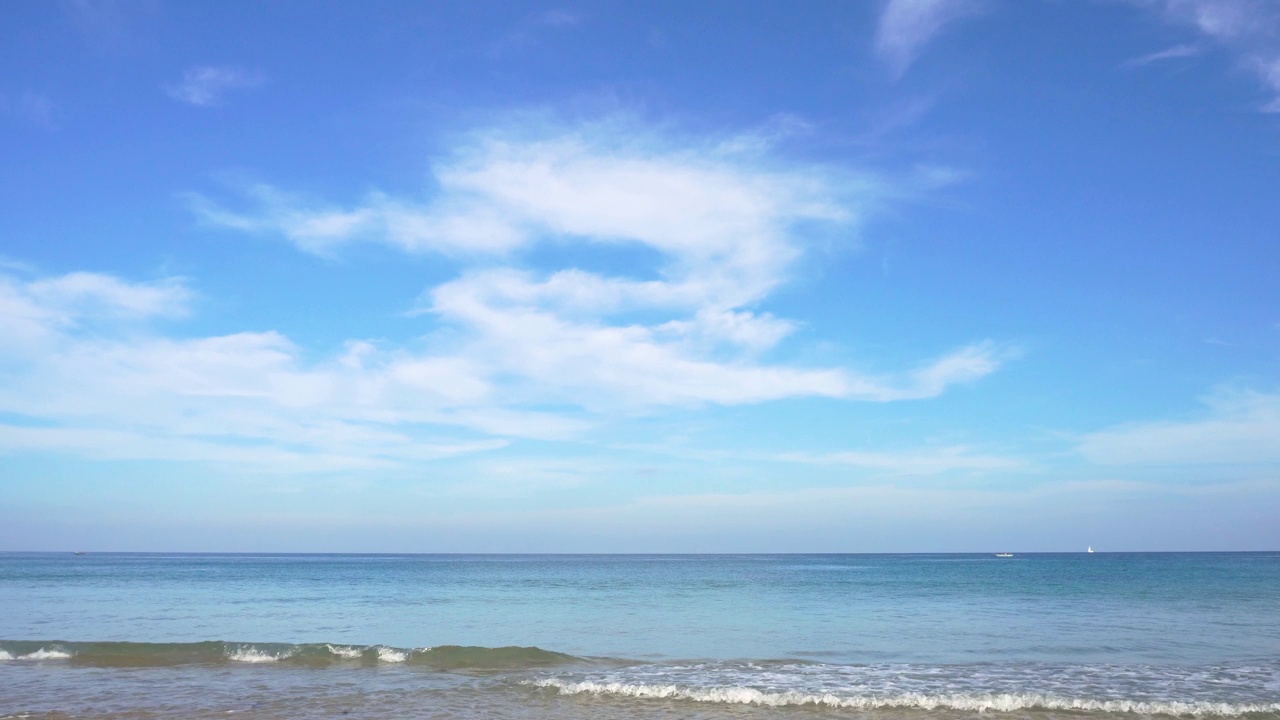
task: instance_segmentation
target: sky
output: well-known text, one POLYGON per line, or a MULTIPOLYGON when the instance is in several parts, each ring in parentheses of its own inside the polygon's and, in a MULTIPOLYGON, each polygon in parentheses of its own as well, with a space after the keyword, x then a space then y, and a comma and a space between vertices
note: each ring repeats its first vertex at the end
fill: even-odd
POLYGON ((899 0, 851 2, 190 2, 74 0, 0 5, 0 550, 327 552, 887 552, 1280 549, 1280 5, 1266 0, 899 0))

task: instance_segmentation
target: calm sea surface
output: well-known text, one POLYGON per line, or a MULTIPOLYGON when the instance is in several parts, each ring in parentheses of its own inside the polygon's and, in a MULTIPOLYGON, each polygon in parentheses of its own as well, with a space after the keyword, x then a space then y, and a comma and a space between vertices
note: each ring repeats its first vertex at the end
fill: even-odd
POLYGON ((1280 553, 932 555, 564 556, 30 554, 0 554, 0 717, 205 718, 235 716, 273 718, 949 718, 979 715, 999 718, 1231 716, 1280 720, 1280 553))

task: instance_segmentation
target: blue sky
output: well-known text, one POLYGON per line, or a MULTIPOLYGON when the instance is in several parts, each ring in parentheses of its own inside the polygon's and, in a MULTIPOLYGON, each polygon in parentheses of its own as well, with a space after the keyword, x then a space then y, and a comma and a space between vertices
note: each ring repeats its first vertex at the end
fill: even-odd
POLYGON ((86 1, 4 4, 0 17, 0 549, 300 551, 791 552, 1276 549, 1280 541, 1280 5, 1260 0, 1041 1, 913 0, 848 3, 182 3, 86 1))

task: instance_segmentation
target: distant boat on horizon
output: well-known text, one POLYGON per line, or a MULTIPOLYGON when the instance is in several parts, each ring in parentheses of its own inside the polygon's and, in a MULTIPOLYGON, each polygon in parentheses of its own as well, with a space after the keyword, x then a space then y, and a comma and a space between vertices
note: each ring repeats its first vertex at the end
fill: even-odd
POLYGON ((995 556, 999 558, 1010 558, 1014 557, 1014 553, 996 553, 995 556))
POLYGON ((1095 552, 1090 545, 1090 546, 1087 547, 1087 553, 1093 553, 1095 552))

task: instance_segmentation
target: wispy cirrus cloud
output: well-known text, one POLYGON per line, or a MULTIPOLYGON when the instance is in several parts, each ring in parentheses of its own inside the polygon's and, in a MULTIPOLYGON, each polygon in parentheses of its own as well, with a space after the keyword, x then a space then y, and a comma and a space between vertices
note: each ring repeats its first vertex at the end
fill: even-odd
POLYGON ((22 124, 44 130, 50 130, 55 129, 55 104, 47 94, 27 91, 13 96, 0 94, 0 117, 10 118, 22 124))
POLYGON ((1145 55, 1130 59, 1122 64, 1123 67, 1142 67, 1156 63, 1171 60, 1198 56, 1202 53, 1202 49, 1199 45, 1187 44, 1179 44, 1168 48, 1145 55))
POLYGON ((25 273, 34 271, 33 266, 29 264, 4 255, 0 255, 0 270, 12 272, 20 272, 25 273))
POLYGON ((1241 513, 1262 493, 1275 493, 1276 480, 1173 486, 1167 484, 1109 480, 1088 480, 1075 482, 1029 483, 995 487, 918 485, 896 482, 863 483, 762 490, 652 494, 600 505, 550 508, 481 508, 463 512, 387 513, 359 519, 362 529, 394 524, 439 534, 442 543, 454 551, 474 550, 478 543, 458 538, 490 538, 516 528, 519 545, 483 546, 490 551, 563 552, 565 547, 589 547, 608 552, 829 552, 833 546, 858 552, 988 552, 1015 545, 1021 551, 1082 551, 1088 544, 1105 550, 1231 549, 1251 533, 1274 538, 1266 513, 1241 513), (1209 509, 1235 517, 1236 524, 1214 525, 1212 533, 1189 532, 1209 509), (1135 525, 1132 508, 1138 503, 1170 521, 1159 526, 1135 525), (751 529, 747 539, 734 533, 743 526, 751 529), (1030 527, 1044 534, 1031 542, 1030 527))
POLYGON ((218 105, 228 91, 256 88, 265 82, 265 78, 261 73, 228 66, 196 66, 186 70, 181 81, 165 86, 166 91, 173 99, 198 107, 209 107, 218 105))
MULTIPOLYGON (((1264 0, 1134 0, 1141 6, 1153 9, 1167 21, 1193 28, 1209 41, 1217 45, 1233 56, 1239 69, 1254 75, 1274 97, 1261 108, 1266 112, 1280 112, 1280 5, 1264 0)), ((1157 52, 1152 57, 1162 59, 1157 52)))
POLYGON ((1267 58, 1257 58, 1252 61, 1253 70, 1258 73, 1263 82, 1277 94, 1262 110, 1273 113, 1280 113, 1280 54, 1275 57, 1267 58))
POLYGON ((883 452, 879 451, 842 451, 822 453, 784 453, 772 457, 778 460, 808 464, 853 467, 882 472, 893 475, 934 475, 953 472, 983 472, 1006 471, 1025 467, 1025 461, 1013 457, 976 453, 971 448, 963 446, 951 446, 940 448, 928 448, 912 451, 883 452))
POLYGON ((1088 460, 1107 465, 1160 464, 1203 464, 1207 465, 1280 464, 1280 394, 1225 389, 1206 399, 1207 413, 1195 419, 1133 423, 1118 426, 1085 435, 1079 442, 1078 449, 1088 460))
POLYGON ((571 27, 576 26, 583 22, 583 15, 577 12, 568 9, 560 8, 554 8, 543 12, 537 15, 537 22, 541 24, 553 27, 571 27))
POLYGON ((545 41, 549 33, 564 31, 583 25, 585 17, 581 12, 565 8, 551 8, 528 16, 486 48, 485 53, 491 60, 499 60, 520 54, 536 47, 545 41))
POLYGON ((1274 4, 1261 0, 1155 0, 1155 4, 1168 14, 1171 19, 1192 24, 1208 36, 1225 41, 1234 41, 1261 34, 1269 34, 1272 29, 1267 26, 1276 19, 1274 4))
POLYGON ((978 0, 887 0, 880 16, 874 42, 876 52, 895 76, 902 76, 921 54, 927 44, 937 37, 948 26, 962 18, 980 12, 983 4, 978 0))
POLYGON ((119 51, 128 47, 131 39, 136 34, 138 22, 159 13, 162 5, 154 0, 66 0, 60 4, 71 25, 93 46, 102 51, 119 51))

